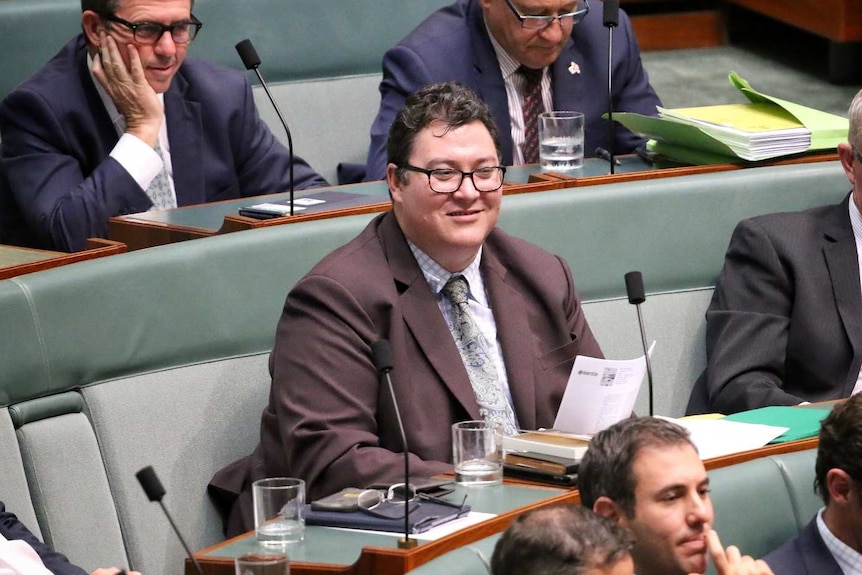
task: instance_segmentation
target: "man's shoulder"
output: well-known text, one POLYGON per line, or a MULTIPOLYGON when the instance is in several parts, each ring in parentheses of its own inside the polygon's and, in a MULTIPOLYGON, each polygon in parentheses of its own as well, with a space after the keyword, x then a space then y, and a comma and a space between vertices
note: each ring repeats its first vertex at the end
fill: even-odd
POLYGON ((188 85, 188 89, 197 92, 223 94, 225 90, 234 89, 244 89, 246 82, 246 77, 242 71, 208 61, 200 58, 188 57, 183 63, 178 74, 188 85))
POLYGON ((846 200, 836 204, 820 206, 801 211, 771 213, 752 217, 741 221, 738 227, 743 228, 756 227, 762 229, 772 237, 797 239, 811 235, 820 235, 825 230, 839 226, 850 230, 848 206, 846 200))
POLYGON ((7 98, 24 93, 37 93, 47 100, 58 98, 65 100, 75 96, 69 92, 75 89, 75 84, 79 85, 80 73, 78 69, 78 58, 84 48, 84 42, 83 35, 78 35, 62 47, 53 57, 31 76, 25 80, 6 96, 7 98))
POLYGON ((841 570, 820 536, 816 522, 813 518, 800 533, 763 557, 763 559, 775 573, 783 575, 841 575, 841 570))
POLYGON ((354 238, 329 253, 313 266, 306 277, 317 276, 324 276, 336 281, 349 283, 361 276, 377 276, 380 271, 380 266, 385 264, 385 259, 383 247, 378 235, 378 228, 383 216, 375 218, 354 238))
POLYGON ((515 269, 546 269, 550 266, 558 266, 559 257, 539 246, 519 237, 511 235, 498 228, 494 228, 485 241, 485 249, 492 254, 507 267, 515 269))

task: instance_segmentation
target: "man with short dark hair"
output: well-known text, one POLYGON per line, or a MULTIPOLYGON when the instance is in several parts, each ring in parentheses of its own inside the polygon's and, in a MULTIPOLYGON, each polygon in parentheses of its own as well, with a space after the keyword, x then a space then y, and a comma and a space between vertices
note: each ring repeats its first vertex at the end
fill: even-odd
POLYGON ((502 200, 503 175, 494 125, 487 107, 471 90, 451 83, 425 87, 410 97, 393 124, 387 179, 392 199, 392 211, 375 218, 361 234, 319 262, 288 294, 270 361, 272 380, 270 401, 262 416, 260 445, 249 460, 243 460, 217 474, 211 484, 216 495, 243 493, 230 534, 251 529, 249 487, 256 478, 286 475, 305 479, 309 498, 316 499, 344 488, 399 481, 403 474, 403 444, 390 396, 372 362, 371 344, 382 338, 390 341, 394 368, 391 373, 410 449, 410 472, 420 477, 452 471, 451 425, 458 421, 484 419, 496 421, 509 430, 552 426, 576 355, 602 356, 586 320, 568 266, 562 259, 496 228, 502 200))
MULTIPOLYGON (((434 82, 457 81, 473 89, 488 105, 500 131, 501 163, 511 165, 538 162, 537 114, 543 111, 573 110, 585 113, 585 157, 595 156, 597 147, 610 148, 609 124, 600 117, 608 111, 608 30, 603 27, 603 4, 597 0, 459 0, 431 15, 384 56, 380 108, 371 129, 371 141, 367 160, 366 180, 376 180, 386 177, 386 145, 389 128, 407 96, 423 86, 434 82)), ((620 10, 618 27, 614 28, 613 72, 614 110, 656 115, 660 100, 651 86, 642 64, 638 46, 628 16, 620 10)), ((617 153, 629 153, 646 141, 619 125, 614 125, 614 148, 617 153)))
MULTIPOLYGON (((82 0, 82 33, 68 43, 42 69, 7 96, 0 105, 0 242, 68 251, 82 250, 88 237, 106 237, 109 217, 118 215, 284 191, 289 186, 289 154, 258 116, 249 82, 242 73, 184 56, 202 25, 192 14, 192 0, 82 0)), ((327 184, 302 159, 295 158, 295 186, 299 189, 327 184)))
POLYGON ((624 420, 596 434, 591 440, 587 451, 579 467, 579 487, 582 504, 599 514, 613 519, 617 524, 630 530, 636 539, 633 555, 637 575, 686 575, 705 572, 707 565, 707 555, 711 556, 720 575, 757 575, 772 574, 764 561, 741 555, 735 546, 723 549, 716 533, 711 529, 713 510, 709 495, 709 478, 696 449, 685 429, 667 420, 649 417, 624 420))
POLYGON ((587 508, 575 505, 557 505, 532 510, 518 516, 496 544, 491 562, 491 575, 523 575, 532 573, 544 575, 634 575, 634 566, 631 555, 634 540, 630 533, 604 517, 597 515, 587 508))
POLYGON ((799 535, 763 558, 775 572, 784 575, 845 575, 862 573, 862 394, 857 394, 834 407, 831 412, 821 423, 816 464, 815 488, 825 505, 808 524, 799 535))

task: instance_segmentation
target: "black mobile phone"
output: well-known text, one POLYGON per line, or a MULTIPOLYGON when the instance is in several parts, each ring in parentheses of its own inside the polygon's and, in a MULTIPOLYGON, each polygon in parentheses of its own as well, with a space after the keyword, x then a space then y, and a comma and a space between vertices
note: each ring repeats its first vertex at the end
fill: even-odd
POLYGON ((351 487, 343 489, 336 493, 311 502, 311 509, 316 511, 354 512, 358 510, 358 495, 365 490, 351 487))

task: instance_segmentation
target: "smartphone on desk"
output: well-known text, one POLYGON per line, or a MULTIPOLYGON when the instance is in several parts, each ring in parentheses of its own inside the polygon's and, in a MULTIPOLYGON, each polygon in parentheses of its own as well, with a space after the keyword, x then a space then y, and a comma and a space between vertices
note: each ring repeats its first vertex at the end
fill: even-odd
POLYGON ((343 489, 341 491, 311 502, 311 510, 316 511, 354 512, 358 510, 358 504, 359 494, 366 490, 352 487, 343 489))

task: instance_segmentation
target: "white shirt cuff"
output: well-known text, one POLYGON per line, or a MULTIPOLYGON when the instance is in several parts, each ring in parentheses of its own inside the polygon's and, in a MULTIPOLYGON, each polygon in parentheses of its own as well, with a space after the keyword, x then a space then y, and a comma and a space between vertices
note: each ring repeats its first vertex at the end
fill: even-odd
POLYGON ((110 154, 132 177, 145 192, 152 181, 163 168, 164 162, 158 153, 151 147, 135 136, 124 132, 110 154))

